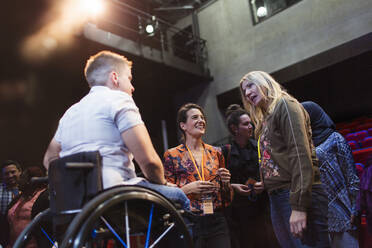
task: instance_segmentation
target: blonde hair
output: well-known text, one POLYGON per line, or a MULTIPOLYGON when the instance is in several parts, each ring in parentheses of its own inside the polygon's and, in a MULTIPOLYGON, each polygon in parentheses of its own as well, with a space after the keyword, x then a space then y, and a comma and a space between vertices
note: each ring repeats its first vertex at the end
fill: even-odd
POLYGON ((255 136, 257 139, 262 130, 262 125, 265 118, 273 112, 276 105, 283 95, 293 99, 295 99, 287 93, 278 82, 275 81, 274 78, 267 73, 262 71, 252 71, 243 76, 243 77, 240 81, 240 90, 243 104, 245 108, 249 113, 252 121, 256 127, 255 132, 255 136), (263 99, 267 104, 267 108, 263 108, 262 106, 255 106, 250 103, 246 98, 242 88, 242 84, 247 81, 254 84, 255 84, 263 97, 263 99))
POLYGON ((85 67, 84 72, 85 77, 88 83, 91 87, 98 85, 105 85, 107 81, 110 71, 119 71, 122 66, 128 66, 130 69, 132 66, 132 62, 125 57, 116 53, 109 51, 101 51, 95 55, 91 56, 88 60, 85 67))

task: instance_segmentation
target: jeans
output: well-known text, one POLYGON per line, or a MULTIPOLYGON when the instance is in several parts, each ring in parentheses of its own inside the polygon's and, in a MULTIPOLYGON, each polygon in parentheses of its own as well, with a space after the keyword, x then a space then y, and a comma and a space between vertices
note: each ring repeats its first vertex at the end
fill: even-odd
POLYGON ((348 248, 350 247, 355 248, 359 248, 358 235, 357 231, 346 231, 344 232, 331 232, 330 235, 331 242, 332 248, 348 248))
POLYGON ((284 189, 270 195, 271 215, 274 232, 281 246, 285 248, 310 247, 322 248, 323 247, 330 247, 328 235, 327 216, 328 206, 327 197, 322 188, 321 185, 314 185, 312 189, 312 196, 311 205, 307 211, 307 225, 303 235, 304 236, 302 240, 296 238, 291 234, 290 229, 289 221, 292 210, 289 201, 289 190, 284 189))
POLYGON ((153 190, 163 195, 167 198, 173 202, 180 204, 182 208, 186 210, 190 210, 190 201, 181 189, 176 187, 171 187, 163 185, 150 183, 146 180, 142 180, 142 181, 136 183, 135 185, 137 185, 145 187, 153 190))

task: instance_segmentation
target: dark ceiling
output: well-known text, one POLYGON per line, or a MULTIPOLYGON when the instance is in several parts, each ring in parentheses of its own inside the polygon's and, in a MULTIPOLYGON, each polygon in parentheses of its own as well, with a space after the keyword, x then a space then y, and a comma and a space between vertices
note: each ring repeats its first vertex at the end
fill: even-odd
MULTIPOLYGON (((51 0, 35 0, 31 1, 13 0, 2 4, 0 25, 2 32, 0 43, 0 49, 2 57, 0 71, 0 128, 1 132, 0 147, 0 162, 6 159, 13 159, 25 164, 41 164, 43 155, 47 146, 55 131, 59 119, 67 108, 84 96, 89 90, 83 76, 83 68, 87 58, 101 50, 111 50, 120 52, 86 39, 80 35, 73 36, 71 45, 50 53, 46 59, 34 63, 24 59, 20 53, 20 48, 24 39, 42 26, 42 20, 50 9, 51 0)), ((169 67, 163 64, 150 61, 146 59, 121 52, 133 62, 133 83, 135 88, 134 99, 139 107, 158 153, 162 154, 161 120, 166 120, 168 125, 168 132, 175 134, 168 138, 170 145, 176 145, 175 111, 174 97, 177 91, 183 91, 196 85, 207 83, 207 79, 169 67)), ((172 1, 163 1, 162 4, 170 4, 172 1)), ((161 1, 156 1, 158 7, 161 1)), ((128 3, 141 1, 127 1, 128 3)))

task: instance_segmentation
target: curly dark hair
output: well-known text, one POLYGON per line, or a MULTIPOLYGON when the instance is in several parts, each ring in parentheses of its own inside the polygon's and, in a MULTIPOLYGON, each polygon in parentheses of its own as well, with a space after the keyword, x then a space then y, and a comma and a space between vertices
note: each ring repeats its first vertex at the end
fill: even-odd
POLYGON ((232 104, 230 105, 229 105, 225 113, 226 120, 226 124, 230 133, 233 135, 235 135, 232 128, 232 125, 238 127, 240 122, 240 117, 245 114, 249 116, 248 112, 241 107, 240 105, 236 104, 232 104))
POLYGON ((19 188, 22 193, 23 198, 28 198, 32 196, 35 192, 41 189, 46 187, 48 185, 45 183, 35 183, 31 182, 31 178, 36 177, 45 177, 46 175, 46 171, 44 167, 40 166, 30 166, 25 169, 26 170, 22 173, 19 184, 19 188))

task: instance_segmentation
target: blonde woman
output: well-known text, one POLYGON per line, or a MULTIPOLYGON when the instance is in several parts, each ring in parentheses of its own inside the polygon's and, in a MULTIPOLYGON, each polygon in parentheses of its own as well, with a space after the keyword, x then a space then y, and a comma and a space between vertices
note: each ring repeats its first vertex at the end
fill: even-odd
POLYGON ((314 147, 312 142, 310 122, 308 115, 300 103, 286 92, 269 74, 261 71, 254 71, 247 74, 241 79, 240 88, 244 105, 249 112, 253 123, 256 127, 255 135, 259 142, 259 149, 261 156, 260 168, 262 173, 265 187, 269 194, 273 227, 281 247, 329 247, 327 228, 327 198, 321 186, 314 147))

